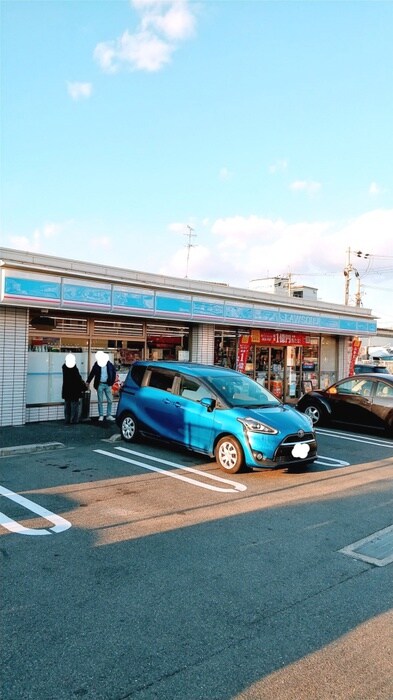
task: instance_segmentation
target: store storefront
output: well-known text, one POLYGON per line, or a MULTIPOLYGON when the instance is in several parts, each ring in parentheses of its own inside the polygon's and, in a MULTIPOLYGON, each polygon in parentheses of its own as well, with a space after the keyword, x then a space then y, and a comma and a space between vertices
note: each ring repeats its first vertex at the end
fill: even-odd
POLYGON ((339 350, 338 339, 333 336, 289 332, 285 333, 268 330, 244 329, 241 332, 229 329, 216 329, 215 338, 215 363, 244 371, 259 383, 266 387, 279 398, 287 400, 299 398, 303 393, 318 386, 327 387, 337 379, 338 355, 339 350))
MULTIPOLYGON (((0 248, 0 272, 1 280, 0 317, 2 332, 0 343, 2 382, 0 425, 16 425, 26 422, 63 418, 63 408, 61 399, 62 365, 67 352, 74 352, 81 375, 87 377, 97 351, 104 350, 115 364, 120 382, 135 359, 190 361, 221 364, 245 372, 285 401, 294 401, 306 391, 318 386, 326 386, 345 375, 349 365, 352 340, 359 335, 372 337, 376 332, 376 322, 370 310, 299 299, 192 280, 183 280, 0 248)), ((96 410, 96 397, 92 389, 92 416, 96 410)))
POLYGON ((81 376, 86 378, 95 358, 95 353, 100 350, 106 352, 116 368, 118 379, 115 385, 115 397, 118 384, 123 381, 132 363, 139 359, 149 359, 188 360, 189 326, 165 323, 153 324, 141 321, 132 322, 127 317, 119 317, 115 320, 109 317, 91 317, 85 315, 55 312, 38 313, 34 310, 29 310, 28 358, 26 388, 26 403, 28 408, 43 404, 55 404, 61 394, 62 366, 66 353, 74 353, 81 376))

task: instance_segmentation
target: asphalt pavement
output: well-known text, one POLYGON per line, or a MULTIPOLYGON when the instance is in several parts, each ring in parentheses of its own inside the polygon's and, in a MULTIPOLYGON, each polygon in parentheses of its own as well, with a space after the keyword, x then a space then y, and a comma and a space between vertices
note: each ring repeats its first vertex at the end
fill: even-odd
POLYGON ((63 420, 29 423, 19 426, 10 426, 0 427, 0 457, 27 452, 55 449, 59 447, 85 445, 100 439, 109 439, 120 434, 116 423, 104 421, 99 423, 97 417, 74 425, 66 425, 63 420))

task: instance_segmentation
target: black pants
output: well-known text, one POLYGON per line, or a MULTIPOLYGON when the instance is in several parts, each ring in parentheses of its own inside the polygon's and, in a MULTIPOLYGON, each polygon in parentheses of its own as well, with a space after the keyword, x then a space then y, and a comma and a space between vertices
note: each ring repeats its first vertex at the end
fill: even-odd
POLYGON ((73 401, 69 400, 65 400, 64 405, 64 409, 65 423, 68 424, 70 423, 74 424, 79 422, 79 400, 75 400, 73 401))

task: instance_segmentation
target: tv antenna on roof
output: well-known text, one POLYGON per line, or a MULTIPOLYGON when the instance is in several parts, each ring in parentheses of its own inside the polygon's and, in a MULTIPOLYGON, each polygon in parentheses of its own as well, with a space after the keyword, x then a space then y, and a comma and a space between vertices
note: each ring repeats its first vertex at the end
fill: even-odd
POLYGON ((196 234, 194 234, 194 229, 189 225, 187 225, 188 231, 188 232, 184 234, 188 237, 188 241, 186 245, 187 249, 186 268, 186 273, 185 278, 188 278, 189 262, 190 254, 190 250, 192 247, 196 247, 192 243, 192 238, 196 238, 196 234))

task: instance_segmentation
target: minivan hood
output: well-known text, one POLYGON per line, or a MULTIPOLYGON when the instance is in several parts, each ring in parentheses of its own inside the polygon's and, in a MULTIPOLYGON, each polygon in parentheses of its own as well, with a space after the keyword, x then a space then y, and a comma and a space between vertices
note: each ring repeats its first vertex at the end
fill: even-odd
POLYGON ((266 408, 244 408, 238 407, 235 409, 237 418, 250 418, 265 423, 279 431, 283 428, 287 432, 292 430, 296 432, 301 429, 307 432, 313 431, 308 418, 303 414, 299 412, 294 408, 284 405, 279 405, 266 408))

